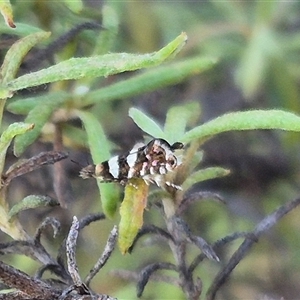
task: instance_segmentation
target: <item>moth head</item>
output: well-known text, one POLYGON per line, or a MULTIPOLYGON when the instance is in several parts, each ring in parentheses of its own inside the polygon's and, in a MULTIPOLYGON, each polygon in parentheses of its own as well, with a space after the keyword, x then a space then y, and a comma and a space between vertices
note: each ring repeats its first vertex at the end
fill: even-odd
POLYGON ((95 167, 94 174, 94 176, 101 179, 103 176, 104 168, 103 164, 99 163, 101 164, 97 164, 95 167))
POLYGON ((174 152, 176 150, 183 149, 184 145, 183 143, 179 142, 175 142, 175 143, 171 145, 171 148, 174 152))

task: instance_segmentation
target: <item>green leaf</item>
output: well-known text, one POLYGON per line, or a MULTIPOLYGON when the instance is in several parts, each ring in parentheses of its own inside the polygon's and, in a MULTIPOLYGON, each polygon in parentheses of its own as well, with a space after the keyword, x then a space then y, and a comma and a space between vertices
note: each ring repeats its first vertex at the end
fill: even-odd
POLYGON ((128 250, 132 244, 139 230, 143 224, 143 213, 145 208, 147 204, 147 199, 149 186, 145 182, 142 178, 134 178, 126 185, 125 190, 125 196, 120 208, 120 215, 121 217, 119 227, 119 235, 118 242, 120 250, 122 254, 126 254, 128 250))
POLYGON ((156 138, 164 138, 165 140, 165 134, 157 123, 143 112, 135 108, 130 108, 129 113, 129 115, 133 120, 136 124, 138 126, 146 133, 156 138))
POLYGON ((187 143, 197 139, 202 140, 209 137, 223 132, 244 130, 267 129, 277 129, 296 132, 300 132, 300 117, 292 113, 279 110, 254 110, 250 111, 229 113, 212 120, 189 131, 185 134, 182 140, 183 143, 187 143))
POLYGON ((78 107, 82 107, 101 102, 102 101, 108 101, 118 99, 122 99, 147 92, 150 92, 166 86, 173 85, 183 81, 187 78, 198 74, 212 67, 217 61, 215 58, 203 57, 197 57, 195 58, 189 59, 171 64, 160 66, 154 69, 147 70, 142 73, 131 78, 91 92, 86 95, 78 101, 78 107))
POLYGON ((159 51, 153 53, 140 55, 124 53, 108 54, 100 56, 77 58, 72 58, 45 69, 39 71, 24 75, 8 83, 8 87, 11 92, 30 87, 63 80, 78 79, 88 77, 93 78, 102 76, 106 77, 110 75, 117 74, 122 72, 129 71, 155 66, 160 64, 178 50, 182 48, 186 41, 187 37, 185 33, 183 33, 159 51))
POLYGON ((194 174, 189 175, 189 176, 182 185, 183 190, 187 190, 193 185, 200 182, 211 179, 225 176, 229 174, 230 172, 229 170, 219 167, 208 167, 210 168, 203 169, 193 173, 194 174))
POLYGON ((17 22, 15 23, 16 27, 16 28, 13 29, 8 27, 0 27, 0 31, 1 33, 10 34, 10 35, 13 34, 20 37, 24 37, 28 36, 33 33, 41 32, 41 29, 37 27, 23 23, 17 22))
POLYGON ((279 104, 284 110, 284 106, 285 107, 290 110, 295 112, 299 111, 299 98, 300 96, 298 86, 297 78, 292 74, 291 70, 284 60, 278 59, 279 60, 273 59, 270 72, 272 77, 272 84, 270 88, 270 93, 274 95, 280 101, 279 104))
POLYGON ((22 98, 9 103, 6 107, 7 110, 15 114, 20 114, 27 115, 32 109, 38 105, 43 105, 43 103, 47 102, 56 101, 56 99, 66 99, 71 96, 71 95, 63 91, 56 91, 58 92, 45 93, 47 94, 40 95, 36 97, 22 98))
POLYGON ((1 203, 0 208, 0 230, 4 232, 10 236, 15 240, 28 240, 29 237, 20 224, 17 219, 13 219, 9 221, 8 213, 7 209, 7 205, 6 200, 2 198, 3 194, 4 193, 1 193, 0 202, 1 203))
POLYGON ((92 113, 85 111, 76 111, 76 113, 83 123, 86 132, 88 137, 88 143, 89 147, 94 163, 97 164, 109 159, 111 156, 111 148, 107 138, 101 125, 97 119, 92 113))
POLYGON ((14 28, 16 27, 13 21, 13 13, 11 5, 9 0, 1 0, 0 3, 0 11, 4 18, 6 23, 9 27, 14 28))
MULTIPOLYGON (((82 121, 84 125, 87 134, 89 147, 90 149, 94 164, 97 164, 109 159, 111 155, 110 154, 110 144, 106 137, 101 125, 94 115, 88 112, 81 111, 77 111, 77 114, 82 121)), ((117 204, 120 198, 119 192, 113 184, 106 183, 102 183, 97 180, 98 187, 100 192, 102 205, 104 213, 109 217, 112 218, 115 213, 117 208, 117 204)))
POLYGON ((180 141, 184 134, 187 124, 192 122, 199 118, 200 114, 200 108, 199 103, 194 102, 183 105, 173 107, 168 111, 164 128, 164 133, 169 143, 173 144, 172 143, 180 141))
MULTIPOLYGON (((194 152, 192 158, 190 159, 189 166, 189 174, 202 162, 204 155, 204 151, 201 150, 199 151, 194 152)), ((186 158, 187 157, 184 157, 185 163, 185 164, 187 163, 186 158)))
POLYGON ((277 56, 279 51, 279 47, 272 31, 265 27, 261 26, 254 31, 251 39, 248 46, 243 55, 240 64, 239 68, 236 75, 236 80, 238 84, 244 93, 245 97, 250 98, 256 94, 263 83, 265 74, 269 63, 272 56, 277 56))
POLYGON ((58 108, 68 99, 67 94, 61 95, 61 97, 57 98, 53 95, 49 94, 47 100, 46 98, 43 102, 39 102, 29 113, 24 122, 36 124, 33 130, 23 135, 17 137, 14 144, 14 155, 19 156, 24 152, 28 146, 34 142, 39 136, 43 127, 50 118, 54 110, 58 108))
MULTIPOLYGON (((244 26, 246 26, 245 22, 248 18, 248 16, 246 6, 240 5, 241 4, 236 2, 230 1, 210 1, 210 4, 214 6, 216 8, 215 12, 220 12, 223 18, 227 21, 228 21, 228 24, 236 24, 236 26, 240 24, 244 26)), ((211 22, 210 22, 206 25, 211 27, 212 27, 211 22)), ((220 29, 216 32, 223 32, 223 29, 220 29)), ((216 26, 220 27, 220 25, 217 21, 216 26)), ((225 33, 229 30, 225 28, 225 33)))
POLYGON ((64 139, 66 138, 66 144, 67 146, 69 142, 73 148, 75 144, 75 148, 81 147, 85 147, 87 144, 87 138, 86 134, 83 129, 67 124, 63 124, 62 128, 63 132, 64 139))
POLYGON ((14 123, 9 126, 2 134, 0 138, 0 174, 2 174, 7 150, 12 140, 15 136, 23 134, 30 130, 32 130, 34 126, 33 124, 29 124, 23 123, 19 122, 21 123, 14 123))
POLYGON ((23 38, 14 43, 8 51, 5 56, 4 61, 1 68, 0 74, 0 78, 2 78, 2 83, 6 84, 7 83, 15 78, 16 74, 18 71, 24 57, 36 44, 43 40, 48 38, 51 33, 49 32, 37 32, 23 38))
POLYGON ((43 207, 50 206, 50 207, 59 205, 59 201, 55 200, 48 196, 36 195, 31 195, 26 197, 22 200, 13 206, 9 212, 8 215, 9 220, 15 216, 20 212, 24 210, 40 207, 43 207))
POLYGON ((72 11, 77 14, 80 13, 83 8, 83 4, 81 0, 63 0, 63 1, 68 8, 72 11))
POLYGON ((103 30, 101 30, 99 36, 97 40, 96 46, 94 50, 94 55, 98 54, 103 54, 108 53, 111 49, 116 36, 117 35, 119 22, 118 17, 115 11, 111 6, 105 5, 104 5, 102 9, 102 13, 103 17, 102 20, 102 24, 103 30))

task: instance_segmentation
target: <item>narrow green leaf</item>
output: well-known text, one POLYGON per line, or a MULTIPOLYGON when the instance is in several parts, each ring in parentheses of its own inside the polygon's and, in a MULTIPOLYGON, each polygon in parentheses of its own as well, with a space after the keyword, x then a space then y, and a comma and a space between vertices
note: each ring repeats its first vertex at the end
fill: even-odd
POLYGON ((200 182, 211 179, 222 177, 227 175, 231 172, 229 170, 219 167, 208 167, 210 168, 203 169, 193 173, 188 177, 182 185, 183 190, 187 190, 193 185, 200 182))
POLYGON ((58 108, 67 100, 66 94, 65 97, 57 98, 49 96, 45 101, 41 102, 32 109, 29 113, 24 122, 31 123, 36 124, 33 130, 23 135, 19 136, 15 139, 14 148, 14 155, 19 156, 24 152, 28 146, 34 142, 39 136, 43 127, 50 118, 54 110, 58 108))
POLYGON ((236 80, 238 84, 241 88, 245 96, 246 97, 251 98, 256 94, 263 83, 265 74, 269 63, 272 56, 276 56, 280 52, 278 44, 273 32, 268 28, 262 26, 259 27, 253 32, 252 37, 241 59, 240 65, 236 75, 236 80))
POLYGON ((92 113, 85 111, 76 111, 76 113, 83 123, 86 132, 88 137, 88 143, 89 147, 94 163, 97 164, 109 159, 111 156, 111 149, 110 144, 99 121, 97 119, 92 113))
POLYGON ((27 234, 23 229, 21 225, 18 221, 19 220, 15 219, 9 221, 6 201, 1 196, 0 198, 0 204, 1 202, 0 209, 0 230, 4 232, 10 236, 15 240, 28 240, 28 238, 29 238, 27 234))
POLYGON ((9 27, 14 28, 16 27, 13 21, 13 13, 11 5, 9 0, 1 0, 0 3, 0 11, 4 18, 6 23, 9 27))
POLYGON ((130 108, 129 113, 129 115, 133 120, 136 124, 138 126, 146 133, 156 138, 164 138, 165 140, 165 134, 157 123, 143 112, 135 108, 130 108))
MULTIPOLYGON (((106 137, 101 125, 94 115, 88 112, 81 111, 77 111, 77 114, 82 121, 84 125, 87 134, 89 147, 90 149, 94 164, 97 164, 109 159, 110 157, 110 144, 106 137)), ((102 205, 104 213, 109 217, 112 218, 116 212, 118 200, 120 199, 119 190, 112 184, 106 183, 102 183, 97 180, 97 182, 101 198, 102 205)))
POLYGON ((81 0, 63 0, 63 1, 68 8, 72 11, 77 14, 80 13, 83 8, 83 4, 81 0))
POLYGON ((102 24, 103 30, 101 30, 99 36, 97 40, 96 46, 94 50, 94 55, 104 54, 109 52, 111 49, 116 36, 117 35, 119 22, 118 17, 115 11, 111 6, 105 5, 104 5, 102 9, 102 16, 103 14, 102 24))
POLYGON ((0 174, 2 174, 4 165, 7 148, 8 148, 12 140, 15 136, 23 134, 27 132, 28 131, 33 129, 33 124, 29 124, 23 123, 19 122, 21 123, 14 123, 9 126, 2 134, 0 138, 0 174))
MULTIPOLYGON (((222 16, 228 23, 226 24, 236 24, 235 27, 239 24, 244 25, 245 27, 245 23, 248 18, 248 12, 246 6, 240 5, 241 4, 233 1, 210 1, 210 4, 214 6, 216 10, 214 11, 219 11, 222 15, 222 16)), ((211 29, 211 24, 209 21, 208 25, 211 29)), ((220 23, 217 23, 216 26, 220 27, 220 23)), ((226 32, 228 32, 228 28, 227 30, 225 29, 226 32)), ((219 31, 217 32, 220 32, 220 28, 219 31)))
POLYGON ((118 242, 120 250, 122 254, 126 254, 129 248, 132 244, 139 230, 143 224, 143 213, 147 203, 147 199, 149 186, 145 183, 144 179, 136 178, 130 180, 129 184, 126 185, 125 190, 125 196, 120 208, 120 215, 121 217, 119 227, 119 235, 118 242))
POLYGON ((86 134, 83 129, 67 124, 63 124, 62 130, 63 130, 64 141, 66 138, 66 145, 71 144, 73 148, 74 144, 75 146, 75 148, 80 147, 85 147, 87 144, 87 138, 86 134))
POLYGON ((9 221, 10 220, 20 212, 24 210, 40 207, 44 207, 49 206, 51 207, 60 205, 58 201, 48 196, 36 195, 29 195, 19 202, 12 207, 8 214, 9 221))
MULTIPOLYGON (((189 164, 189 173, 190 173, 202 162, 204 155, 204 151, 200 150, 201 151, 196 151, 193 155, 189 164)), ((186 161, 185 162, 186 164, 186 161)))
POLYGON ((55 92, 52 92, 37 96, 37 97, 22 98, 9 103, 6 107, 7 110, 15 114, 19 114, 26 115, 35 107, 38 105, 42 105, 42 103, 44 103, 48 101, 54 101, 54 103, 56 99, 66 99, 71 96, 71 95, 63 91, 59 91, 55 92))
POLYGON ((182 140, 183 143, 187 143, 197 139, 201 140, 208 137, 224 132, 242 130, 269 129, 277 129, 296 132, 300 132, 300 117, 292 113, 279 110, 251 110, 253 111, 237 112, 229 113, 212 120, 189 131, 185 134, 182 140))
POLYGON ((2 33, 9 34, 13 34, 20 37, 24 37, 29 36, 29 35, 34 33, 41 32, 41 29, 37 27, 23 23, 17 22, 15 23, 16 27, 16 28, 5 27, 1 26, 0 28, 0 32, 2 33))
POLYGON ((8 87, 11 92, 30 87, 57 81, 64 80, 78 79, 88 77, 93 78, 103 76, 105 77, 111 75, 127 71, 131 71, 143 68, 153 67, 161 63, 173 54, 185 44, 187 37, 185 33, 183 33, 159 51, 153 53, 140 55, 124 53, 108 54, 100 56, 77 58, 72 58, 45 69, 39 71, 24 75, 8 83, 8 87))
POLYGON ((200 117, 200 108, 199 103, 194 102, 183 105, 173 107, 168 111, 164 128, 164 133, 169 143, 173 143, 181 140, 185 132, 186 127, 188 123, 192 124, 191 123, 200 117))
POLYGON ((0 100, 4 101, 5 102, 7 98, 11 98, 13 96, 13 92, 12 92, 4 86, 0 86, 0 100))
POLYGON ((217 61, 215 58, 203 57, 197 57, 195 58, 189 59, 171 64, 160 66, 154 69, 147 70, 142 73, 131 78, 91 92, 85 95, 78 103, 78 107, 82 107, 101 102, 102 101, 108 101, 118 99, 122 99, 147 92, 150 92, 166 86, 173 85, 183 81, 187 78, 198 74, 212 67, 217 61))
POLYGON ((285 107, 290 110, 295 112, 299 111, 299 98, 300 96, 298 86, 297 78, 293 75, 291 70, 284 60, 278 59, 273 59, 271 68, 270 72, 273 79, 272 84, 270 88, 271 93, 277 98, 279 102, 281 107, 285 107))
POLYGON ((5 56, 4 61, 1 68, 0 75, 4 84, 14 79, 18 71, 24 57, 36 44, 43 40, 48 38, 51 33, 49 32, 37 32, 23 38, 14 43, 8 51, 5 56))

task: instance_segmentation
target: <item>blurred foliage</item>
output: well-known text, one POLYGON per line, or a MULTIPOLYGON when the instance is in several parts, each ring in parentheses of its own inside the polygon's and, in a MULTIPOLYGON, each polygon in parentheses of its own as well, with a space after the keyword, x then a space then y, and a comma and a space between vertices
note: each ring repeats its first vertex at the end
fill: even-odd
MULTIPOLYGON (((211 136, 227 131, 276 128, 297 131, 300 123, 294 114, 278 110, 282 109, 299 113, 300 45, 299 2, 271 1, 234 2, 228 1, 187 2, 145 1, 12 1, 13 17, 9 1, 1 2, 0 9, 8 25, 16 24, 16 29, 9 28, 2 20, 0 27, 0 55, 2 59, 0 97, 9 101, 4 109, 5 101, 1 100, 1 111, 5 110, 2 123, 1 142, 6 136, 1 153, 1 167, 4 163, 7 148, 15 135, 19 135, 14 144, 14 154, 33 155, 52 145, 57 146, 57 129, 72 159, 85 163, 86 157, 81 151, 88 146, 95 163, 108 159, 117 145, 128 149, 138 140, 142 140, 142 134, 128 117, 128 111, 134 122, 150 135, 166 138, 170 142, 194 142, 186 152, 189 161, 188 174, 194 173, 183 185, 184 189, 194 191, 210 189, 226 196, 227 206, 222 206, 218 203, 197 204, 183 216, 192 221, 191 227, 211 241, 218 239, 231 232, 251 229, 266 214, 299 194, 299 157, 298 144, 299 134, 266 132, 222 134, 204 146, 204 160, 197 148, 211 136), (25 114, 25 123, 18 123, 17 133, 7 126, 20 119, 25 114), (230 176, 206 183, 200 181, 225 175, 227 168, 233 172, 230 176), (197 126, 201 111, 201 122, 223 114, 223 116, 197 126), (256 109, 242 113, 222 114, 243 109, 256 109), (160 65, 160 66, 132 73, 126 72, 160 65), (36 128, 25 134, 21 134, 30 128, 32 122, 36 128), (188 42, 184 48, 185 36, 181 31, 187 32, 188 42), (268 112, 256 111, 260 108, 272 109, 268 112), (195 169, 199 162, 203 163, 201 170, 195 169), (158 124, 165 122, 164 128, 158 124)), ((231 283, 222 288, 220 295, 223 299, 243 298, 264 299, 264 295, 278 299, 297 298, 300 292, 296 280, 300 265, 296 254, 299 247, 299 219, 294 211, 282 221, 251 253, 233 274, 231 283)), ((135 298, 133 287, 117 279, 113 281, 104 273, 117 268, 136 270, 141 266, 161 259, 172 260, 171 256, 156 245, 149 247, 146 240, 132 255, 123 257, 117 251, 92 286, 96 290, 124 299, 135 298)), ((100 206, 95 185, 77 179, 78 168, 69 164, 65 166, 74 188, 75 202, 68 205, 69 211, 53 210, 69 226, 72 215, 84 215, 90 211, 98 211, 100 206)), ((116 215, 113 220, 106 221, 87 230, 83 237, 84 243, 78 254, 78 261, 87 269, 98 256, 98 248, 103 247, 112 225, 118 221, 116 215)), ((103 208, 113 218, 120 197, 118 188, 99 182, 103 208)), ((158 298, 184 299, 177 289, 167 288, 165 284, 151 283, 145 290, 144 299, 158 298)), ((219 267, 216 263, 207 262, 194 274, 200 277, 206 290, 219 267)), ((33 185, 24 179, 23 184, 17 181, 10 195, 15 202, 32 193, 33 185)), ((7 207, 1 214, 1 221, 13 227, 7 229, 14 238, 27 238, 20 224, 8 223, 9 211, 7 207)), ((145 222, 163 226, 154 209, 144 213, 145 222)), ((45 217, 44 213, 23 219, 24 228, 30 228, 30 221, 45 217)), ((233 243, 221 256, 225 261, 237 246, 233 243)), ((42 176, 48 186, 52 184, 49 178, 42 176)), ((46 194, 45 189, 41 189, 40 194, 46 194)), ((26 210, 23 216, 30 216, 26 210)))

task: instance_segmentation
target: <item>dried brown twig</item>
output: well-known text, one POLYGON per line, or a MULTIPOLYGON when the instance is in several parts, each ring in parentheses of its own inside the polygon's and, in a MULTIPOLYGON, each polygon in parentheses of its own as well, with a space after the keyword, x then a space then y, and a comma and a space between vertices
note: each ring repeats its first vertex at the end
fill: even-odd
MULTIPOLYGON (((63 249, 66 249, 67 259, 67 272, 62 261, 62 253, 59 253, 57 261, 50 256, 40 242, 40 236, 47 225, 51 225, 56 233, 59 228, 59 223, 50 221, 54 218, 47 218, 38 229, 34 239, 31 241, 16 241, 9 243, 0 245, 0 250, 1 254, 12 253, 17 253, 24 254, 38 260, 44 264, 37 274, 38 275, 34 278, 0 261, 0 279, 7 287, 17 289, 15 291, 0 295, 0 299, 4 299, 11 300, 15 299, 24 300, 51 300, 115 300, 115 298, 102 294, 94 294, 81 279, 75 256, 77 244, 77 238, 80 230, 92 222, 104 218, 104 214, 96 214, 85 217, 79 222, 75 216, 66 241, 66 248, 62 247, 59 252, 63 249), (45 270, 50 270, 64 281, 52 280, 43 281, 41 278, 45 270)), ((113 251, 116 241, 117 233, 117 229, 115 226, 111 233, 103 254, 87 277, 87 283, 89 283, 107 261, 113 251)))
POLYGON ((239 263, 249 252, 254 243, 258 241, 259 237, 273 226, 278 223, 280 219, 300 204, 300 198, 297 198, 283 205, 267 216, 261 221, 258 224, 252 232, 248 234, 244 241, 240 246, 235 252, 225 267, 218 273, 210 287, 207 293, 207 300, 211 300, 215 299, 216 293, 229 277, 231 273, 234 269, 239 263))

